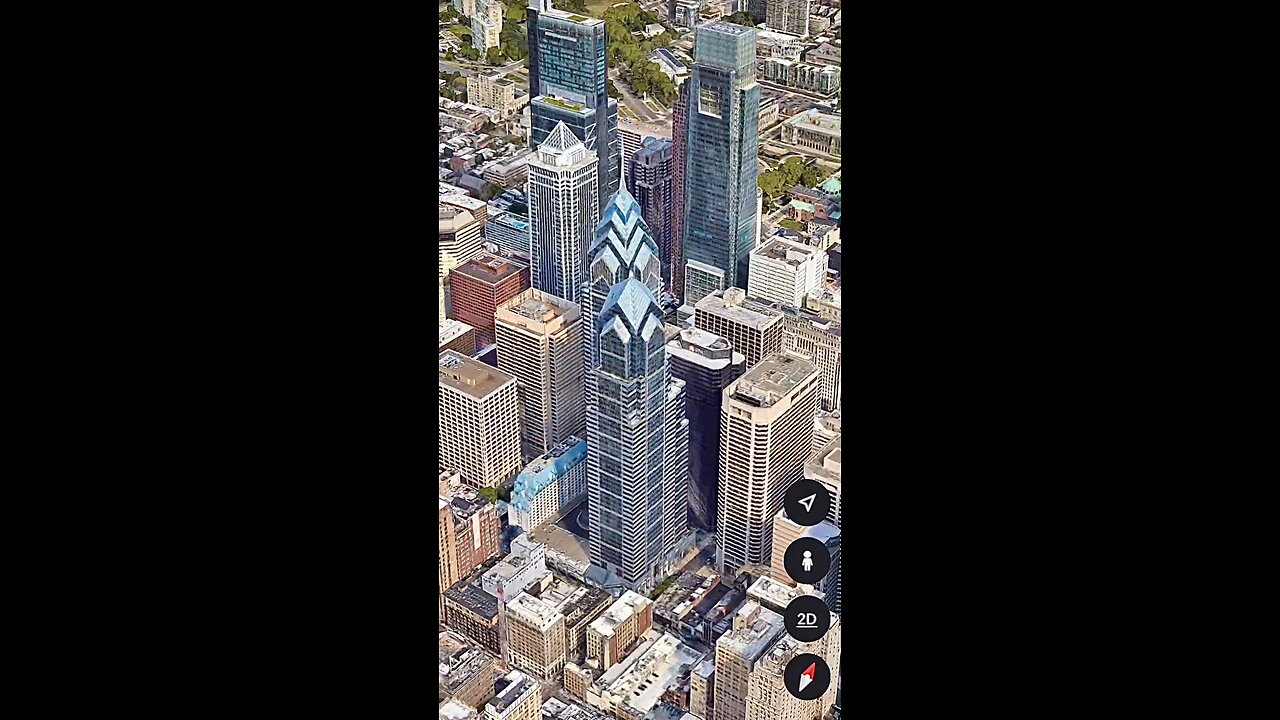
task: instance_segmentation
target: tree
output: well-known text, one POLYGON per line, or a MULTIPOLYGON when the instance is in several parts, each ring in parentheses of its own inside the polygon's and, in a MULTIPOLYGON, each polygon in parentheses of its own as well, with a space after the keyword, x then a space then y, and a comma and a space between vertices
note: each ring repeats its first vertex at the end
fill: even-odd
POLYGON ((486 183, 482 189, 480 199, 487 202, 489 200, 501 194, 503 190, 500 186, 490 183, 486 183))
POLYGON ((482 487, 477 492, 477 496, 491 503, 496 503, 497 499, 497 491, 491 487, 482 487))
POLYGON ((803 231, 807 228, 803 223, 787 218, 788 219, 783 219, 778 223, 782 227, 797 231, 803 231))
POLYGON ((585 0, 553 0, 553 8, 569 12, 586 13, 586 5, 585 0))
POLYGON ((747 12, 738 12, 722 19, 731 23, 750 27, 754 27, 760 22, 756 20, 747 12))
POLYGON ((480 56, 479 50, 468 44, 463 46, 460 51, 463 57, 469 60, 478 60, 480 56))
POLYGON ((609 97, 614 98, 620 98, 621 94, 612 79, 607 79, 607 93, 609 97))
POLYGON ((445 60, 452 60, 455 58, 455 54, 453 48, 448 48, 444 56, 445 60))
POLYGON ((486 50, 486 59, 490 64, 497 65, 502 64, 502 59, 503 53, 501 48, 497 46, 491 47, 486 50))

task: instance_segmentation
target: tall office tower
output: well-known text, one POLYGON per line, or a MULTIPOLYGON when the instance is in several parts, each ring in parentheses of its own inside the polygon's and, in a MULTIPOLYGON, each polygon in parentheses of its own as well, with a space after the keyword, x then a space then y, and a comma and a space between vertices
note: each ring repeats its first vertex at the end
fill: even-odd
POLYGON ((809 35, 809 22, 810 0, 766 0, 766 27, 779 32, 805 37, 809 35))
POLYGON ((832 616, 830 629, 816 642, 802 643, 785 634, 760 658, 750 675, 744 713, 737 717, 743 720, 815 720, 828 717, 837 695, 841 652, 841 638, 840 617, 832 616), (831 670, 832 678, 829 687, 818 699, 802 700, 793 696, 784 686, 784 669, 795 656, 809 652, 822 658, 831 670))
POLYGON ((683 261, 673 248, 675 220, 672 211, 673 187, 673 149, 671 141, 665 139, 648 138, 633 156, 634 160, 628 182, 645 220, 659 249, 662 276, 664 287, 671 288, 675 267, 683 261))
POLYGON ((758 137, 760 89, 755 80, 756 52, 756 29, 718 21, 699 26, 696 31, 695 62, 692 76, 683 84, 690 85, 686 123, 685 230, 682 234, 684 260, 695 260, 725 270, 728 287, 746 288, 749 277, 748 255, 755 241, 758 137))
POLYGON ((754 299, 743 301, 742 307, 754 312, 765 314, 777 313, 781 315, 782 339, 783 352, 803 358, 817 365, 820 373, 819 408, 824 411, 838 410, 841 400, 841 388, 840 384, 842 355, 840 322, 810 310, 754 299))
POLYGON ((580 310, 576 303, 530 288, 498 307, 495 316, 499 368, 517 378, 521 402, 521 446, 524 457, 538 457, 573 435, 584 435, 582 329, 580 310))
POLYGON ((819 377, 816 366, 806 360, 776 353, 762 360, 726 389, 722 401, 718 521, 717 566, 721 573, 733 573, 743 566, 768 564, 772 556, 772 520, 782 507, 785 491, 803 476, 804 462, 810 456, 819 377))
POLYGON ((804 308, 806 295, 815 290, 821 290, 826 273, 826 253, 819 248, 780 238, 774 238, 753 249, 750 254, 750 273, 747 296, 780 303, 795 308, 804 308))
POLYGON ((627 587, 648 593, 668 570, 671 522, 666 517, 672 506, 663 496, 674 488, 665 468, 669 459, 667 401, 668 389, 662 309, 656 297, 662 288, 658 252, 635 200, 623 186, 603 212, 590 252, 586 312, 591 339, 584 344, 586 375, 590 556, 593 564, 618 575, 627 587))
POLYGON ((481 226, 469 212, 442 202, 439 205, 439 270, 441 279, 447 283, 448 272, 476 256, 482 251, 483 243, 481 226))
POLYGON ((684 284, 684 300, 685 304, 695 307, 699 301, 713 293, 725 290, 729 288, 724 270, 694 260, 690 260, 685 263, 684 284))
POLYGON ((740 720, 746 716, 750 677, 757 663, 778 639, 787 634, 782 616, 752 600, 748 600, 733 617, 731 629, 716 641, 715 655, 714 716, 708 720, 740 720))
POLYGON ((438 535, 439 579, 440 595, 438 601, 438 607, 440 623, 444 623, 444 601, 443 592, 461 579, 458 569, 457 556, 457 549, 455 541, 455 527, 450 500, 440 496, 438 535))
POLYGON ((700 718, 712 719, 714 711, 714 678, 715 672, 714 655, 697 664, 690 673, 690 693, 689 712, 700 718))
POLYGON ((666 410, 664 434, 663 545, 664 556, 669 556, 687 538, 692 539, 689 533, 689 454, 690 431, 686 413, 686 383, 681 379, 670 377, 666 385, 666 410))
POLYGON ((763 210, 763 193, 762 188, 757 187, 755 240, 753 245, 758 246, 761 244, 762 234, 763 210))
MULTIPOLYGON (((673 172, 671 217, 672 221, 672 251, 675 258, 671 288, 672 294, 678 298, 687 298, 685 287, 685 265, 683 247, 683 242, 685 223, 685 194, 687 125, 690 83, 685 82, 680 85, 673 110, 672 151, 673 172)), ((686 299, 686 303, 693 306, 697 301, 690 302, 686 299)))
POLYGON ((767 14, 767 5, 766 0, 747 0, 747 6, 746 11, 754 18, 766 18, 767 14))
POLYGON ((506 609, 506 619, 509 639, 508 644, 511 665, 545 682, 559 683, 562 677, 566 660, 566 648, 565 617, 544 600, 522 593, 508 603, 506 609))
POLYGON ((504 483, 521 469, 519 442, 519 405, 517 385, 514 377, 479 361, 449 350, 439 356, 439 381, 441 393, 437 431, 441 439, 441 461, 449 466, 458 468, 465 483, 473 487, 492 487, 504 483))
POLYGON ((686 328, 666 345, 668 364, 671 374, 685 382, 686 416, 689 422, 689 504, 695 526, 714 532, 716 520, 721 408, 722 390, 745 372, 745 357, 734 350, 726 339, 696 328, 686 328))
POLYGON ((474 17, 476 13, 476 8, 477 0, 452 0, 452 5, 459 15, 468 18, 474 17))
POLYGON ((585 254, 591 243, 592 230, 599 216, 596 167, 599 161, 561 122, 541 145, 529 163, 527 193, 530 212, 532 287, 575 303, 582 304, 580 288, 585 268, 585 254))
POLYGON ((472 45, 483 57, 488 49, 500 46, 500 35, 503 23, 503 5, 501 0, 475 0, 475 15, 471 16, 472 45))
POLYGON ((484 348, 494 343, 495 333, 494 316, 497 307, 530 287, 530 268, 509 258, 482 253, 451 271, 449 275, 451 305, 454 319, 468 324, 475 328, 476 344, 478 348, 484 348))
MULTIPOLYGON (((805 462, 804 478, 816 481, 826 487, 831 496, 831 503, 826 520, 839 529, 841 522, 841 503, 842 495, 840 434, 837 432, 832 440, 828 441, 805 462)), ((815 431, 815 440, 820 436, 815 431)))
POLYGON ((783 350, 783 313, 763 305, 746 302, 744 291, 737 288, 730 288, 724 291, 711 294, 699 301, 696 307, 695 320, 696 327, 728 339, 734 350, 744 355, 747 368, 752 368, 766 356, 783 350))
POLYGON ((503 689, 484 706, 484 720, 540 720, 542 699, 540 683, 518 671, 512 671, 504 678, 507 683, 503 689))
POLYGON ((597 209, 604 207, 619 187, 621 159, 618 131, 617 101, 608 97, 606 88, 605 23, 601 20, 552 9, 548 1, 532 0, 528 17, 529 45, 531 148, 538 149, 561 122, 597 156, 598 198, 597 209))

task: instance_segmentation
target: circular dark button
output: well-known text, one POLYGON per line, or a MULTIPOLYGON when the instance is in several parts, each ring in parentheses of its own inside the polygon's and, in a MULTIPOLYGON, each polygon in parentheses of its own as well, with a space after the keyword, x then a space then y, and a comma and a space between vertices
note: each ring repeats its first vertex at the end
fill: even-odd
POLYGON ((792 485, 786 492, 784 498, 784 507, 787 517, 798 525, 807 527, 817 525, 827 518, 831 505, 831 494, 821 483, 811 480, 801 480, 792 485))
POLYGON ((814 585, 825 579, 830 569, 831 562, 830 553, 823 542, 813 537, 801 537, 791 543, 784 552, 784 567, 788 574, 796 583, 814 585))
POLYGON ((830 671, 825 661, 820 656, 808 653, 801 653, 788 662, 784 670, 784 683, 789 693, 800 700, 813 700, 822 696, 830 686, 830 671))
POLYGON ((829 629, 831 617, 829 609, 821 599, 811 595, 800 595, 790 602, 784 611, 784 624, 790 636, 802 642, 808 643, 820 640, 829 629))

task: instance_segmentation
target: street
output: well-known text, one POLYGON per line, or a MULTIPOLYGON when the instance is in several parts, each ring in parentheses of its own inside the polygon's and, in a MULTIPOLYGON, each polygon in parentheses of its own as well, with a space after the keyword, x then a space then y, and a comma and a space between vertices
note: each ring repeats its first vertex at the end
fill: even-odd
POLYGON ((610 77, 621 94, 621 100, 639 119, 650 122, 665 120, 665 116, 650 109, 641 99, 634 95, 626 84, 618 78, 617 69, 609 71, 610 77))

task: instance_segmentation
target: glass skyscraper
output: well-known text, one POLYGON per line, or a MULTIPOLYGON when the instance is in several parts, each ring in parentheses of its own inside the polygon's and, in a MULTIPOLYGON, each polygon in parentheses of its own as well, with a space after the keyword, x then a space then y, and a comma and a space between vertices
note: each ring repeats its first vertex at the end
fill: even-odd
POLYGON ((552 9, 546 0, 532 0, 528 13, 531 134, 531 147, 536 149, 561 121, 598 157, 599 190, 599 207, 604 207, 619 187, 621 161, 617 122, 617 101, 608 97, 606 87, 605 24, 602 20, 552 9))
POLYGON ((635 201, 623 185, 602 214, 589 255, 587 316, 589 332, 584 347, 587 362, 587 412, 589 525, 590 557, 594 564, 616 574, 628 587, 647 594, 673 567, 673 561, 688 538, 688 424, 684 417, 684 382, 668 379, 662 309, 657 299, 662 287, 659 253, 635 201))
POLYGON ((712 22, 696 28, 694 74, 684 83, 690 86, 684 110, 684 229, 681 239, 685 261, 693 260, 724 270, 727 286, 746 288, 749 256, 754 243, 756 230, 758 169, 757 164, 760 89, 755 80, 755 29, 724 22, 712 22))

